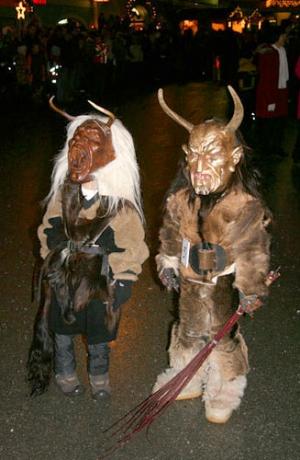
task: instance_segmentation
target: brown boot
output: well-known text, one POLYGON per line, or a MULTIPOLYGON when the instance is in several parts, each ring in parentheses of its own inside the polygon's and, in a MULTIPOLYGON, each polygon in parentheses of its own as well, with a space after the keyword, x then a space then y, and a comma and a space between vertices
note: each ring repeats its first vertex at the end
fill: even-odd
POLYGON ((105 374, 95 375, 89 375, 89 379, 91 388, 92 398, 95 400, 105 400, 111 397, 111 390, 109 380, 109 375, 110 374, 106 373, 105 374))
POLYGON ((55 380, 57 385, 62 392, 65 396, 73 397, 78 396, 84 393, 84 388, 80 383, 76 373, 73 373, 75 374, 64 376, 66 375, 61 375, 59 374, 55 375, 55 380))

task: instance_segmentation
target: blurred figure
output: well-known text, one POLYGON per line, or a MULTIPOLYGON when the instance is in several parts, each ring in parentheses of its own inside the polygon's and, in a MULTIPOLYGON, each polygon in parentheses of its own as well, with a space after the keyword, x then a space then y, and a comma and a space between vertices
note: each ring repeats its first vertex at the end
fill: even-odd
POLYGON ((41 46, 39 42, 33 42, 28 54, 28 67, 31 86, 32 97, 36 102, 41 101, 42 96, 46 80, 47 66, 46 57, 44 51, 41 46))
MULTIPOLYGON (((292 155, 293 159, 296 164, 300 165, 300 90, 298 86, 298 92, 297 113, 297 135, 295 144, 292 155)), ((299 83, 300 81, 300 55, 299 55, 296 63, 295 70, 295 74, 298 80, 299 83)))
POLYGON ((56 96, 59 103, 65 107, 71 104, 75 97, 75 90, 76 78, 75 63, 77 62, 78 50, 78 45, 77 38, 72 33, 72 29, 64 27, 62 29, 62 35, 60 43, 60 62, 61 66, 58 77, 57 82, 57 92, 56 96))
POLYGON ((15 60, 16 64, 16 71, 17 89, 17 93, 20 98, 28 97, 30 92, 30 78, 27 59, 27 47, 24 43, 20 43, 20 44, 17 48, 17 52, 15 60))
POLYGON ((288 114, 288 89, 287 85, 289 77, 288 63, 286 52, 284 46, 286 42, 287 34, 281 27, 266 26, 264 32, 264 40, 258 47, 256 51, 256 61, 258 77, 256 92, 256 115, 258 123, 258 134, 260 146, 264 152, 271 155, 286 156, 286 152, 282 149, 282 141, 284 133, 285 121, 288 114))
POLYGON ((257 46, 253 32, 247 31, 242 34, 238 72, 238 92, 244 107, 244 118, 241 129, 246 140, 250 143, 252 142, 252 134, 250 129, 253 125, 254 114, 255 110, 255 101, 256 81, 257 77, 256 66, 253 61, 254 52, 257 46), (248 133, 249 135, 249 142, 248 139, 248 133))
POLYGON ((143 71, 144 55, 142 45, 141 38, 136 32, 130 37, 129 50, 129 76, 132 87, 139 88, 142 86, 143 76, 143 71))
POLYGON ((110 44, 104 35, 97 34, 95 37, 94 47, 93 66, 93 72, 91 86, 91 96, 93 100, 102 102, 106 100, 106 92, 110 76, 109 56, 110 52, 110 44))
POLYGON ((221 78, 221 82, 225 85, 230 85, 237 88, 238 73, 239 61, 239 49, 238 34, 231 29, 232 28, 228 28, 223 32, 221 34, 220 46, 221 78))

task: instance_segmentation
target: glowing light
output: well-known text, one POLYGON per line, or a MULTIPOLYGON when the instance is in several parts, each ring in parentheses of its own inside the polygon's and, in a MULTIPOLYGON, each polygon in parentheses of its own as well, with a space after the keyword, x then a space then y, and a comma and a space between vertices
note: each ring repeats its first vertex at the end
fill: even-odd
POLYGON ((23 2, 20 1, 17 7, 15 8, 17 12, 17 18, 18 20, 25 19, 25 14, 26 8, 23 3, 23 2))
MULTIPOLYGON (((222 23, 213 23, 215 22, 211 23, 211 26, 212 30, 217 31, 224 31, 225 29, 225 25, 222 23)), ((228 26, 230 27, 229 23, 228 26)))
POLYGON ((237 22, 242 20, 244 16, 244 14, 240 7, 238 6, 237 6, 234 11, 231 12, 228 18, 228 19, 232 21, 237 22))
POLYGON ((265 4, 267 8, 272 7, 278 7, 282 8, 291 7, 299 7, 300 5, 300 0, 266 0, 266 4, 265 4))
POLYGON ((183 32, 187 30, 191 30, 194 36, 198 31, 198 20, 182 20, 179 25, 181 32, 183 32))
POLYGON ((231 12, 229 16, 227 21, 228 27, 232 28, 233 31, 240 33, 242 33, 246 25, 246 22, 245 17, 243 12, 239 6, 237 6, 234 11, 231 12))
POLYGON ((136 30, 143 30, 145 26, 145 21, 150 20, 156 25, 157 16, 157 12, 155 7, 150 0, 141 1, 137 0, 128 0, 126 4, 127 15, 131 21, 130 26, 136 30))

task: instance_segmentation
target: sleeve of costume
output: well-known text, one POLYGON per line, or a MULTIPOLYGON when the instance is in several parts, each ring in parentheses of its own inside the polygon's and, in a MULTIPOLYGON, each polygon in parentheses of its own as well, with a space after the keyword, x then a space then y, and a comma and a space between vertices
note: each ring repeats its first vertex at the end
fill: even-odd
POLYGON ((261 296, 266 296, 268 293, 268 288, 265 283, 266 277, 269 271, 270 247, 270 236, 267 230, 267 226, 271 218, 269 211, 265 210, 258 200, 253 200, 248 202, 241 213, 239 218, 234 225, 234 247, 235 263, 236 267, 235 286, 242 294, 247 296, 255 294, 261 296))
POLYGON ((173 194, 167 200, 166 205, 166 209, 164 214, 163 223, 159 233, 160 245, 159 253, 156 257, 157 268, 159 273, 166 268, 172 268, 178 276, 182 240, 179 231, 180 225, 179 206, 177 200, 177 194, 173 194))
POLYGON ((142 265, 149 256, 149 251, 145 241, 145 232, 140 218, 138 214, 134 209, 128 208, 123 208, 111 222, 110 225, 114 232, 115 244, 119 248, 124 250, 121 252, 114 252, 109 255, 108 260, 113 273, 113 278, 117 280, 126 280, 137 281, 137 275, 141 273, 142 269, 142 265))
POLYGON ((56 247, 58 243, 66 239, 66 237, 62 221, 62 215, 61 196, 59 192, 53 197, 51 198, 49 202, 41 224, 38 228, 37 232, 40 243, 40 254, 43 259, 45 259, 50 251, 56 247))

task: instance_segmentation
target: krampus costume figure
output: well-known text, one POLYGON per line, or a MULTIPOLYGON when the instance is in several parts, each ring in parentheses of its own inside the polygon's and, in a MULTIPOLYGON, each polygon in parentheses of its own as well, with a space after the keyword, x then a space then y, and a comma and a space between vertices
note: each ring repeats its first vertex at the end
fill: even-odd
POLYGON ((84 334, 87 340, 89 377, 93 399, 101 399, 110 395, 109 375, 109 342, 116 338, 122 304, 130 298, 132 284, 141 271, 142 264, 148 256, 148 249, 144 241, 143 216, 140 193, 139 174, 132 137, 119 120, 115 119, 112 113, 90 103, 109 117, 95 115, 72 117, 56 107, 51 98, 50 103, 52 108, 68 118, 71 122, 68 127, 66 144, 56 159, 52 177, 52 187, 46 199, 47 208, 38 232, 41 247, 40 251, 43 262, 40 272, 38 295, 39 309, 35 324, 33 340, 28 361, 28 377, 33 395, 40 394, 47 389, 52 371, 52 358, 54 353, 54 367, 56 383, 66 396, 80 395, 84 391, 77 378, 73 339, 76 334, 84 334))
MULTIPOLYGON (((170 367, 158 377, 153 391, 157 390, 182 370, 224 324, 232 314, 234 291, 238 292, 242 303, 265 299, 268 289, 265 282, 269 267, 269 237, 266 228, 270 221, 270 213, 263 204, 257 189, 257 174, 246 166, 246 149, 237 130, 243 118, 243 107, 237 95, 232 88, 228 87, 233 99, 235 108, 233 117, 228 124, 212 119, 195 126, 171 110, 164 101, 162 90, 159 90, 159 102, 164 111, 173 119, 188 130, 190 134, 188 144, 183 146, 186 157, 170 189, 167 197, 163 224, 160 233, 160 250, 156 258, 159 276, 163 284, 169 289, 180 290, 179 303, 179 321, 173 327, 169 351, 170 367)), ((239 330, 236 326, 231 334, 222 340, 187 386, 182 390, 177 399, 188 399, 203 396, 207 420, 217 423, 225 423, 239 405, 245 389, 248 369, 247 347, 239 330)))

